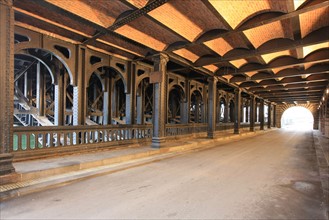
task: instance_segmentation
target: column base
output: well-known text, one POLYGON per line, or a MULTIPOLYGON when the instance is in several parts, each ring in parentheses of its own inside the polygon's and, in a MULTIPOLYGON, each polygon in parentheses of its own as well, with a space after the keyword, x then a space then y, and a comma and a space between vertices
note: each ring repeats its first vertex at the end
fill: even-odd
POLYGON ((8 153, 3 153, 5 154, 0 154, 0 183, 3 184, 11 183, 19 181, 18 180, 19 176, 16 172, 15 174, 15 169, 12 162, 13 160, 13 155, 8 153))
POLYGON ((209 139, 214 139, 215 137, 215 136, 214 132, 209 132, 208 131, 207 136, 209 139))
POLYGON ((254 132, 255 130, 255 128, 250 128, 250 132, 254 132))
POLYGON ((154 148, 159 148, 163 147, 163 146, 166 141, 167 140, 163 137, 152 137, 152 142, 151 147, 154 148))
POLYGON ((0 154, 0 176, 12 173, 16 172, 15 171, 15 170, 12 163, 13 159, 13 155, 8 153, 3 153, 5 154, 0 154))
POLYGON ((234 130, 234 134, 240 134, 240 131, 238 130, 234 130))

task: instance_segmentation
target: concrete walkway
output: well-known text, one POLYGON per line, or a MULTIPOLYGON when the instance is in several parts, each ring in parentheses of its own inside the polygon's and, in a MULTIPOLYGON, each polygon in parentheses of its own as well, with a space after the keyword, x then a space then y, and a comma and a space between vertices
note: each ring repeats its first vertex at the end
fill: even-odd
POLYGON ((70 155, 59 157, 55 157, 43 159, 18 162, 14 163, 14 166, 18 175, 19 182, 12 184, 4 184, 0 185, 0 200, 3 200, 32 193, 50 188, 59 186, 88 178, 118 171, 143 164, 177 155, 187 151, 208 147, 210 143, 224 143, 230 141, 262 134, 271 130, 251 132, 244 132, 238 135, 230 133, 219 133, 217 139, 199 138, 195 138, 175 140, 168 141, 164 147, 160 149, 152 149, 149 144, 145 146, 123 147, 101 151, 70 155))
POLYGON ((4 201, 0 204, 1 212, 1 219, 326 219, 324 205, 322 198, 321 180, 318 172, 317 159, 313 144, 312 131, 275 130, 252 138, 245 138, 241 137, 219 143, 211 142, 204 144, 205 148, 201 148, 142 164, 106 175, 86 179, 67 186, 28 195, 4 201))

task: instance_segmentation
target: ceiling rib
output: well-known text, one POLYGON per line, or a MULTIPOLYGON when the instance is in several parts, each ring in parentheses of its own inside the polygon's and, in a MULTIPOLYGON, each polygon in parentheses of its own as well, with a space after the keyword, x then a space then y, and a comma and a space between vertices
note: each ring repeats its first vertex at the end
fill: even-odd
MULTIPOLYGON (((225 32, 220 33, 216 35, 214 35, 204 40, 196 40, 196 41, 189 44, 183 45, 177 45, 176 47, 172 47, 169 51, 172 51, 192 46, 196 44, 201 44, 205 42, 206 41, 215 40, 213 39, 229 36, 229 35, 239 33, 244 31, 247 30, 265 25, 273 22, 280 21, 294 17, 304 13, 308 12, 325 7, 329 7, 329 2, 327 1, 323 1, 323 2, 310 6, 282 15, 272 18, 265 20, 242 26, 240 28, 225 32)), ((206 5, 210 4, 210 3, 206 0, 202 0, 202 2, 206 5)), ((209 7, 211 7, 208 9, 214 8, 210 5, 209 7)))
MULTIPOLYGON (((108 31, 113 32, 117 29, 127 24, 140 17, 145 15, 151 11, 159 7, 169 1, 170 0, 153 0, 152 2, 143 7, 144 8, 134 10, 134 11, 127 15, 123 17, 118 19, 114 24, 107 28, 108 31)), ((90 38, 83 42, 83 44, 87 44, 91 41, 95 40, 105 34, 107 34, 107 31, 106 33, 102 32, 100 32, 96 34, 91 38, 90 38)))

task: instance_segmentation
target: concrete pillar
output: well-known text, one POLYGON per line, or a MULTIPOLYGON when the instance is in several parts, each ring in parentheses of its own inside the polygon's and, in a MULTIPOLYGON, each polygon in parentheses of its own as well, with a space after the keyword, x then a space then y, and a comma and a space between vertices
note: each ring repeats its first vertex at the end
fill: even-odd
POLYGON ((271 109, 272 111, 272 107, 271 103, 268 103, 268 123, 267 128, 270 129, 271 128, 272 114, 271 116, 272 112, 271 109))
POLYGON ((215 77, 212 77, 208 78, 208 80, 209 84, 208 85, 208 130, 207 134, 208 138, 214 138, 215 135, 214 135, 216 127, 216 107, 217 89, 217 80, 215 77))
POLYGON ((45 114, 45 85, 44 76, 44 72, 41 71, 41 64, 39 61, 37 64, 36 75, 37 75, 36 92, 36 106, 38 110, 38 114, 41 116, 44 116, 45 114))
POLYGON ((0 78, 1 76, 0 85, 0 157, 0 177, 1 183, 11 182, 16 181, 15 176, 15 170, 12 164, 12 157, 13 157, 11 153, 13 144, 13 111, 14 103, 13 99, 14 93, 14 15, 13 4, 12 0, 0 1, 0 67, 0 78))
POLYGON ((241 91, 240 89, 236 89, 235 92, 235 101, 234 122, 234 134, 239 134, 240 132, 241 113, 241 91))
POLYGON ((251 132, 255 131, 255 127, 256 113, 256 100, 255 96, 251 96, 250 105, 250 130, 251 132))
POLYGON ((264 101, 262 98, 260 102, 259 113, 260 129, 260 130, 264 130, 264 101))
POLYGON ((168 56, 161 53, 153 58, 154 64, 154 72, 151 73, 150 79, 150 83, 154 84, 154 88, 153 111, 153 127, 152 148, 158 148, 162 147, 162 146, 165 141, 165 136, 166 134, 165 130, 167 115, 167 63, 169 60, 168 56))

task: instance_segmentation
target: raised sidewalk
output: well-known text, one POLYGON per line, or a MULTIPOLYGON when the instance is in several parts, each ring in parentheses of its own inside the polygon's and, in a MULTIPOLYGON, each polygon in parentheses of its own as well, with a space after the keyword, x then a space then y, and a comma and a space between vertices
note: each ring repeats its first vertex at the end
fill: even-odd
POLYGON ((176 156, 189 151, 204 149, 215 146, 212 143, 219 143, 216 146, 243 138, 251 137, 256 135, 263 134, 274 129, 269 130, 250 132, 244 132, 240 134, 233 134, 223 133, 218 135, 218 138, 213 139, 209 139, 205 137, 198 138, 182 139, 167 142, 163 148, 157 149, 150 148, 150 144, 137 147, 124 147, 80 154, 75 154, 66 156, 18 162, 14 163, 14 166, 18 175, 18 182, 10 184, 0 184, 0 200, 3 200, 31 193, 65 185, 74 182, 101 175, 112 173, 164 159, 176 156))

